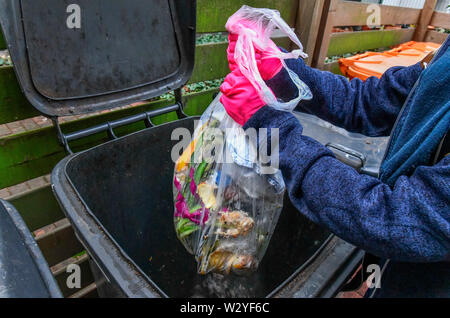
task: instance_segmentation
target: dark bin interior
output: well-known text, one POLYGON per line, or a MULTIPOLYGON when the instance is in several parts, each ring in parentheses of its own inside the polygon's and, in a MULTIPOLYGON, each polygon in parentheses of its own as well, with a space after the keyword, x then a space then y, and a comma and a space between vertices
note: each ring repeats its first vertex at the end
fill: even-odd
POLYGON ((329 237, 329 233, 306 219, 286 199, 284 208, 266 254, 257 272, 249 277, 240 278, 232 277, 224 278, 216 274, 204 276, 196 275, 196 263, 193 256, 188 253, 176 237, 172 219, 173 215, 172 181, 174 164, 171 158, 171 150, 176 141, 171 141, 171 133, 175 127, 186 127, 192 131, 194 118, 188 118, 142 131, 99 146, 74 156, 66 165, 66 175, 92 215, 122 250, 158 288, 170 297, 262 297, 267 296, 283 283, 286 279, 307 262, 329 237))

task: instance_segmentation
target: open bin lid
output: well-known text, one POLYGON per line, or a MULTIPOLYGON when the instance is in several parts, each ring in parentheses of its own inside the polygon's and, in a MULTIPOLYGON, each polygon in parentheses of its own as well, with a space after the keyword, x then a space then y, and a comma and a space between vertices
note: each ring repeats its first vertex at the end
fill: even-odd
POLYGON ((0 22, 10 53, 18 80, 27 98, 36 109, 48 116, 62 116, 93 112, 155 97, 168 91, 182 87, 190 77, 194 65, 196 6, 196 1, 152 0, 69 0, 0 0, 0 22))

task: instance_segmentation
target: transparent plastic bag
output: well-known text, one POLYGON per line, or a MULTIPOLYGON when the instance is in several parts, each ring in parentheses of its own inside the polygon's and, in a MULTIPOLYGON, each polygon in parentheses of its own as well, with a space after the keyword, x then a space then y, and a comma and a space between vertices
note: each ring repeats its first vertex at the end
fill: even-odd
MULTIPOLYGON (((203 114, 195 129, 192 141, 177 161, 175 167, 173 188, 175 208, 174 221, 176 234, 187 250, 194 255, 198 264, 198 273, 206 274, 212 271, 223 274, 233 273, 239 275, 250 274, 256 270, 266 250, 282 209, 285 186, 281 173, 274 164, 273 157, 269 167, 259 158, 260 152, 257 148, 256 138, 251 138, 226 112, 220 101, 220 93, 203 114)), ((299 89, 298 97, 294 100, 286 103, 277 100, 262 79, 257 68, 253 48, 247 41, 258 41, 259 45, 263 45, 265 36, 269 36, 276 26, 291 37, 301 48, 301 44, 287 25, 280 17, 277 11, 265 9, 256 9, 244 6, 227 21, 227 30, 238 34, 235 58, 238 50, 247 50, 235 62, 247 72, 242 74, 258 86, 257 92, 267 99, 269 105, 281 110, 291 111, 300 99, 311 98, 309 88, 299 80, 297 75, 289 70, 292 79, 299 89), (261 35, 241 26, 237 27, 240 21, 239 17, 261 24, 261 35)), ((304 55, 301 50, 291 53, 280 53, 280 58, 290 58, 304 55)), ((264 144, 264 138, 259 134, 259 147, 264 144)), ((272 149, 272 155, 277 149, 272 149)))

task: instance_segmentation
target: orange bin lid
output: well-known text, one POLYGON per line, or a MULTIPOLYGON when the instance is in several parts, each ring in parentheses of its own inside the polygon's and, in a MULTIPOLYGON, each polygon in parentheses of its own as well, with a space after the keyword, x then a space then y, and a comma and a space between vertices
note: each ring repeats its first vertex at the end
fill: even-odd
POLYGON ((383 52, 368 52, 351 57, 339 59, 339 65, 342 73, 351 79, 356 77, 365 81, 369 77, 374 76, 379 78, 383 75, 385 71, 394 66, 408 66, 413 65, 421 61, 429 53, 438 49, 441 45, 430 42, 418 42, 412 41, 400 45, 391 50, 383 52))

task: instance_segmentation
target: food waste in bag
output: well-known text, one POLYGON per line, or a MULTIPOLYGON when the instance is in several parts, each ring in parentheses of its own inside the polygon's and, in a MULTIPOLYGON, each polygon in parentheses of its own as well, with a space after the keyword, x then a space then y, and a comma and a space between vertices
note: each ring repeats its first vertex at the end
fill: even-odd
MULTIPOLYGON (((196 126, 192 140, 175 164, 173 187, 175 211, 174 220, 176 234, 187 250, 194 255, 198 265, 198 273, 203 274, 214 272, 226 275, 232 273, 239 275, 248 275, 255 271, 264 255, 282 209, 285 186, 281 173, 273 163, 277 160, 271 160, 269 167, 266 160, 259 159, 260 148, 263 143, 261 136, 258 146, 255 138, 251 138, 227 113, 220 101, 220 93, 205 111, 196 126)), ((260 9, 244 6, 228 19, 226 26, 227 30, 238 35, 235 53, 236 62, 245 77, 252 82, 263 101, 279 110, 291 111, 301 99, 311 99, 311 94, 308 87, 300 80, 296 74, 287 68, 283 60, 289 58, 305 57, 300 42, 290 28, 281 18, 278 11, 266 9, 260 9), (263 51, 269 43, 271 32, 277 28, 291 38, 300 48, 289 53, 274 50, 273 57, 279 58, 299 92, 296 98, 287 102, 278 100, 262 79, 257 68, 253 46, 263 51)))

